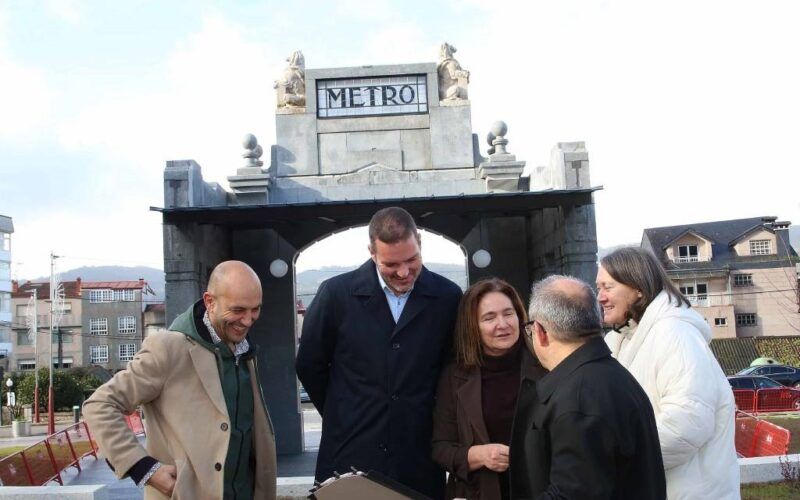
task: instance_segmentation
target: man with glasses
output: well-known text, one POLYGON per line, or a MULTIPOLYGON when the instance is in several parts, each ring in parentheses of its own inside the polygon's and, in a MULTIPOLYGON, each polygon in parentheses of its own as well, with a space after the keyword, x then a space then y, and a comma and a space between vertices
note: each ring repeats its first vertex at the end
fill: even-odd
POLYGON ((525 338, 527 346, 550 372, 536 382, 523 377, 510 445, 510 477, 512 498, 577 498, 666 499, 665 478, 654 414, 647 396, 629 372, 613 359, 601 335, 601 314, 594 291, 589 285, 575 278, 551 275, 533 286, 529 310, 530 322, 525 325, 525 338))

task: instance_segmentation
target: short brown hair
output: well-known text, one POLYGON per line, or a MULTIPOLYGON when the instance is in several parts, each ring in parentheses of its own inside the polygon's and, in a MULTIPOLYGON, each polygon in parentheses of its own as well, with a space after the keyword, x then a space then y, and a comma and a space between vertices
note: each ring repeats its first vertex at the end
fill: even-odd
POLYGON ((692 307, 685 297, 675 286, 667 275, 662 265, 650 251, 636 247, 623 247, 612 252, 601 259, 600 264, 614 280, 641 292, 642 296, 631 306, 631 316, 636 322, 640 321, 646 309, 659 293, 663 291, 679 306, 683 303, 688 307, 692 307))
POLYGON ((370 249, 374 251, 375 245, 375 241, 379 240, 384 243, 392 244, 406 240, 412 236, 416 237, 418 244, 420 239, 418 230, 412 216, 405 210, 399 207, 387 207, 376 212, 371 219, 368 229, 370 244, 370 249))
POLYGON ((498 292, 507 296, 510 300, 516 313, 519 323, 519 334, 522 335, 527 317, 523 303, 517 291, 506 281, 496 278, 488 278, 471 285, 462 298, 459 305, 454 335, 454 349, 456 363, 460 366, 467 368, 483 365, 483 350, 478 319, 478 307, 481 300, 487 293, 498 292))

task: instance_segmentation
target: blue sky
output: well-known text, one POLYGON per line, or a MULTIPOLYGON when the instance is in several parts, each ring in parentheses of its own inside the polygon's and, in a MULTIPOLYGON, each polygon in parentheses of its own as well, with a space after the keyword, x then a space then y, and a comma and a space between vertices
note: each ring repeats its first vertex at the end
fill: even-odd
MULTIPOLYGON (((771 214, 800 223, 800 167, 797 158, 800 74, 796 49, 800 44, 800 8, 795 1, 744 2, 707 0, 662 2, 634 0, 526 2, 348 0, 333 2, 168 2, 164 1, 2 0, 0 4, 0 213, 14 217, 13 272, 18 278, 46 274, 50 249, 65 256, 62 265, 138 264, 160 266, 162 259, 160 218, 148 208, 161 205, 164 161, 194 157, 202 166, 205 179, 222 183, 241 163, 241 136, 252 131, 266 147, 274 142, 274 81, 292 50, 303 50, 308 68, 436 61, 439 43, 447 40, 458 48, 457 58, 471 73, 472 129, 483 139, 492 122, 501 118, 509 124, 509 149, 531 167, 546 164, 555 142, 585 140, 589 149, 593 184, 606 187, 596 198, 599 242, 603 246, 638 241, 645 227, 771 214)), ((452 260, 452 254, 431 245, 429 259, 452 260)), ((318 260, 339 250, 320 252, 318 260)))

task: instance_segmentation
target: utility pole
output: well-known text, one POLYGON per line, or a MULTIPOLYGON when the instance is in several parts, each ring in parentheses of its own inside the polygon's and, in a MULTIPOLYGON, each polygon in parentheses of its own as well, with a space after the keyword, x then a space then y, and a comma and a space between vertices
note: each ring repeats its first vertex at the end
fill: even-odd
POLYGON ((60 313, 57 309, 62 307, 61 294, 59 288, 62 286, 55 272, 55 259, 60 258, 51 251, 50 305, 49 350, 49 360, 48 358, 49 374, 48 407, 48 435, 55 434, 54 409, 53 365, 53 335, 54 329, 60 320, 60 313))
POLYGON ((39 403, 39 385, 38 362, 38 289, 34 288, 32 292, 32 307, 29 308, 30 326, 30 333, 33 339, 35 353, 34 358, 35 387, 34 392, 34 421, 39 424, 40 420, 39 403))

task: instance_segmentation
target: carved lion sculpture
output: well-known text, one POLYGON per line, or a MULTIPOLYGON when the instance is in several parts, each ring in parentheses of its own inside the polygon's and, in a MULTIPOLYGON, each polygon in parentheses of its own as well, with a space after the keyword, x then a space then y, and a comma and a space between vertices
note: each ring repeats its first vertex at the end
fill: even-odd
POLYGON ((304 57, 301 51, 294 51, 286 60, 289 64, 283 73, 282 77, 274 82, 274 88, 277 89, 277 107, 305 107, 306 103, 306 94, 304 68, 305 69, 304 57))
POLYGON ((469 71, 462 69, 461 65, 452 55, 458 50, 453 46, 445 42, 440 46, 440 59, 437 67, 438 75, 440 100, 455 100, 468 99, 468 94, 467 87, 470 75, 469 71))

